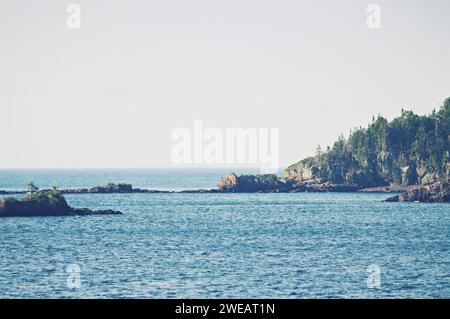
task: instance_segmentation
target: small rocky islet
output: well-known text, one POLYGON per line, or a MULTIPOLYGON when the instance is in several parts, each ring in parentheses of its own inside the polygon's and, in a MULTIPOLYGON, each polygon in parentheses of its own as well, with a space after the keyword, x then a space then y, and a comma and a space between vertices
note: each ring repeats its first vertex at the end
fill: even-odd
POLYGON ((59 216, 76 216, 99 215, 122 215, 121 212, 113 210, 92 210, 85 208, 72 208, 56 188, 51 190, 31 191, 27 193, 22 199, 8 198, 0 200, 0 217, 36 217, 59 216))

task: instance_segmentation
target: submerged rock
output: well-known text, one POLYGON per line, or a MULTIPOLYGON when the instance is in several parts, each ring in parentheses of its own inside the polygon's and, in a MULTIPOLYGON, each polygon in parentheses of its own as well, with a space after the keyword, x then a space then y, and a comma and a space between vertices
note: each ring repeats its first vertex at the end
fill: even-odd
POLYGON ((70 207, 63 196, 56 190, 45 190, 43 191, 33 192, 27 193, 25 197, 21 199, 8 198, 0 201, 0 217, 20 217, 43 216, 63 216, 86 215, 121 215, 122 213, 118 211, 108 210, 103 210, 95 211, 85 208, 74 208, 70 207))
POLYGON ((388 202, 413 202, 436 203, 446 203, 450 202, 450 186, 448 181, 443 182, 438 182, 428 185, 410 189, 403 193, 399 195, 393 196, 385 200, 388 202))
POLYGON ((392 196, 386 199, 385 202, 399 202, 399 195, 396 195, 392 196))

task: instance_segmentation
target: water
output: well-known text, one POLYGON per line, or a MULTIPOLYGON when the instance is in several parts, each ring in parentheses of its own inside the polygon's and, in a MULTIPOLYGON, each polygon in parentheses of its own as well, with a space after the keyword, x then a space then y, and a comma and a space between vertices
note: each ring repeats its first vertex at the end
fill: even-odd
MULTIPOLYGON (((71 206, 95 209, 118 209, 125 213, 121 216, 55 217, 33 218, 0 218, 0 297, 51 298, 349 298, 450 298, 450 206, 442 204, 381 203, 387 194, 354 194, 342 193, 300 194, 90 194, 65 196, 71 206), (380 287, 369 288, 367 283, 369 265, 376 265, 380 270, 380 287), (70 264, 81 272, 67 273, 70 264)), ((0 189, 22 189, 30 179, 43 188, 56 184, 67 187, 89 187, 109 181, 134 183, 136 187, 167 189, 213 187, 223 171, 150 171, 6 171, 0 172, 0 189)))
MULTIPOLYGON (((60 169, 54 170, 34 169, 36 170, 0 170, 0 190, 25 190, 29 182, 31 181, 41 188, 49 188, 56 186, 62 189, 69 188, 87 188, 100 185, 108 182, 119 183, 128 183, 132 184, 134 188, 140 188, 166 190, 176 190, 210 188, 215 188, 220 176, 224 175, 232 171, 231 169, 210 170, 198 169, 185 170, 181 169, 136 169, 132 170, 108 169, 95 169, 86 170, 76 169, 64 170, 60 169)), ((242 174, 254 174, 259 172, 256 170, 246 169, 241 169, 235 172, 242 174)))

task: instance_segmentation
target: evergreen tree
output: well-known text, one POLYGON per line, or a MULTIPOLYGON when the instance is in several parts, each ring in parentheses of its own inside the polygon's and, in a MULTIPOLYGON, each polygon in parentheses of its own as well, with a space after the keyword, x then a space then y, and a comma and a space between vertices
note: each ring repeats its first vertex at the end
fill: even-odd
POLYGON ((332 147, 328 147, 326 152, 319 151, 315 157, 302 161, 298 165, 314 168, 317 173, 316 177, 322 180, 337 183, 355 183, 364 186, 379 186, 394 183, 403 183, 409 184, 427 180, 427 178, 448 179, 450 149, 450 97, 445 101, 438 111, 433 111, 429 116, 420 116, 402 108, 401 115, 390 122, 379 114, 366 128, 358 128, 351 131, 347 140, 341 135, 332 147))

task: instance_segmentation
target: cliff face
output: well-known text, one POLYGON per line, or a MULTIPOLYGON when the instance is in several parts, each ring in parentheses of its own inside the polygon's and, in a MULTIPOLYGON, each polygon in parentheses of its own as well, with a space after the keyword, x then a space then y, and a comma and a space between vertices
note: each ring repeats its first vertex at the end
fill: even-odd
POLYGON ((303 160, 288 167, 283 174, 285 178, 300 181, 313 180, 320 183, 327 182, 348 185, 357 185, 361 187, 370 187, 385 186, 390 184, 405 185, 427 184, 448 179, 450 172, 449 154, 450 150, 450 97, 444 103, 439 111, 427 116, 419 116, 409 111, 402 111, 402 115, 390 122, 380 116, 372 121, 368 128, 360 128, 353 131, 347 140, 341 136, 335 144, 324 152, 319 151, 317 155, 303 160))

